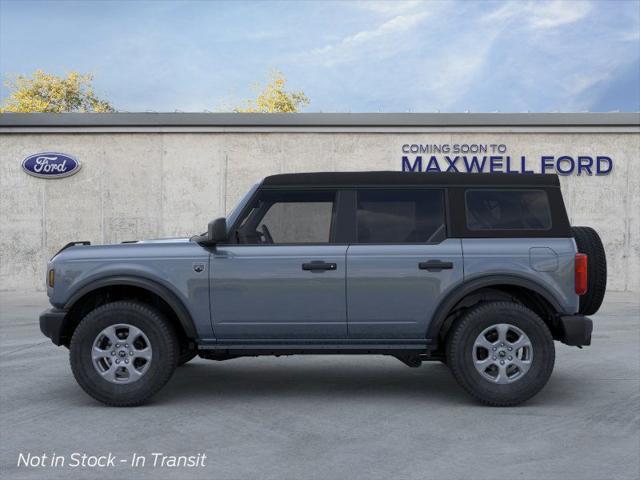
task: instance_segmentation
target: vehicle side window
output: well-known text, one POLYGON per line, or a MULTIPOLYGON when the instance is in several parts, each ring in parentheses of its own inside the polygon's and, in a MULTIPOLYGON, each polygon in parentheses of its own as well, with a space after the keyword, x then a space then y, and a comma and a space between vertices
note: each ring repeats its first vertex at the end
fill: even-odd
POLYGON ((334 214, 335 192, 328 191, 310 192, 293 192, 261 191, 255 200, 250 211, 241 224, 238 230, 238 242, 244 244, 251 244, 330 243, 331 235, 334 214))
POLYGON ((442 189, 382 189, 378 190, 359 190, 357 194, 357 243, 417 243, 438 242, 446 238, 444 197, 442 189))
POLYGON ((479 189, 477 190, 468 190, 465 195, 467 227, 471 230, 547 230, 551 228, 551 213, 547 193, 543 190, 499 190, 479 189))

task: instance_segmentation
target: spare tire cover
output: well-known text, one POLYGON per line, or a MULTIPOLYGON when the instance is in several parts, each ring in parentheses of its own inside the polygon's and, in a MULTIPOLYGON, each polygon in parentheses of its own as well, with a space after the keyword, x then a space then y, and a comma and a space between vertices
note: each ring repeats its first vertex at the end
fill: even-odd
POLYGON ((598 234, 592 227, 572 227, 572 232, 577 246, 578 252, 586 254, 588 258, 587 263, 587 292, 580 297, 579 312, 584 315, 591 315, 596 313, 599 309, 603 301, 606 289, 607 275, 606 255, 602 242, 598 234))

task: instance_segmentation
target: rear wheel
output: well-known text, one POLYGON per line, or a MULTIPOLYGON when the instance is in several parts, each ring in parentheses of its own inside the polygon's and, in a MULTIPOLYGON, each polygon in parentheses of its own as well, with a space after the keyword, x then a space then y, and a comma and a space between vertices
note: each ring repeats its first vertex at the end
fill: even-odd
POLYGON ((519 304, 511 302, 493 302, 480 305, 471 309, 458 320, 448 338, 446 356, 448 365, 459 384, 469 393, 483 403, 493 406, 512 406, 528 400, 542 389, 550 377, 554 365, 555 351, 552 336, 547 326, 534 312, 519 304))
POLYGON ((169 322, 161 313, 145 304, 129 301, 118 301, 101 306, 92 311, 80 322, 73 335, 70 346, 70 362, 73 373, 80 386, 92 397, 106 404, 114 406, 132 406, 141 404, 163 387, 170 378, 177 365, 179 351, 177 339, 169 322))

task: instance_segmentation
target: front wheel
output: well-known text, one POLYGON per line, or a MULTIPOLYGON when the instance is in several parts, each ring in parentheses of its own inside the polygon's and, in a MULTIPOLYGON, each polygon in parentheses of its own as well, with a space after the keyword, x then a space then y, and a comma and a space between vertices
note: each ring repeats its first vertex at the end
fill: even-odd
POLYGON ((112 406, 135 406, 144 402, 164 386, 170 378, 176 367, 179 353, 178 341, 169 322, 160 312, 145 304, 131 301, 118 301, 100 306, 88 314, 80 323, 74 332, 70 346, 70 363, 75 378, 84 391, 97 400, 112 406))
POLYGON ((553 369, 555 358, 555 350, 552 336, 548 328, 538 315, 522 305, 511 302, 493 302, 477 306, 465 313, 453 327, 448 338, 446 356, 448 365, 459 384, 469 393, 483 403, 493 406, 511 406, 524 402, 540 391, 548 381, 553 369))

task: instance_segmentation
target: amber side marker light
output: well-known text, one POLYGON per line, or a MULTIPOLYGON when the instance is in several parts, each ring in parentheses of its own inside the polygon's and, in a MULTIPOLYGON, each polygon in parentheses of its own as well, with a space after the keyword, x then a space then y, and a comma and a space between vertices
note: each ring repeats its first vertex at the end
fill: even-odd
POLYGON ((55 277, 55 273, 54 269, 50 269, 48 273, 48 283, 49 287, 53 288, 54 287, 55 277))
POLYGON ((587 255, 581 253, 575 254, 575 290, 576 294, 580 295, 584 295, 587 291, 587 282, 588 278, 587 259, 588 259, 587 255))

